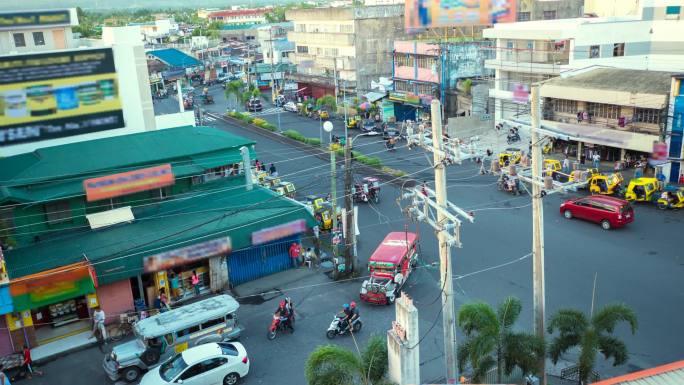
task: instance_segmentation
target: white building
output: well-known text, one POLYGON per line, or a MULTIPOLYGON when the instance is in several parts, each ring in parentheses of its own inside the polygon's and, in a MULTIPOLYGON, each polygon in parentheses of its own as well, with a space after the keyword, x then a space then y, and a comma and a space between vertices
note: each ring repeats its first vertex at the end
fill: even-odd
POLYGON ((71 28, 78 25, 76 9, 65 9, 36 12, 0 12, 1 25, 0 23, 0 55, 68 49, 76 46, 71 28))
POLYGON ((263 55, 263 62, 266 64, 291 64, 295 47, 295 43, 287 40, 287 33, 294 30, 294 24, 290 22, 284 22, 264 25, 257 28, 257 41, 260 47, 260 51, 263 55))
POLYGON ((131 23, 130 26, 138 26, 145 42, 153 44, 161 44, 163 39, 179 32, 179 25, 172 19, 160 19, 153 22, 143 23, 131 23))
POLYGON ((495 70, 496 81, 489 94, 495 101, 495 121, 500 121, 505 118, 527 114, 529 84, 557 76, 565 71, 593 66, 606 66, 627 69, 677 72, 684 71, 684 22, 678 19, 683 15, 684 6, 665 6, 660 3, 682 3, 682 1, 667 1, 651 0, 642 2, 640 16, 613 18, 582 18, 497 24, 483 32, 484 37, 496 40, 496 58, 485 62, 485 67, 495 70))

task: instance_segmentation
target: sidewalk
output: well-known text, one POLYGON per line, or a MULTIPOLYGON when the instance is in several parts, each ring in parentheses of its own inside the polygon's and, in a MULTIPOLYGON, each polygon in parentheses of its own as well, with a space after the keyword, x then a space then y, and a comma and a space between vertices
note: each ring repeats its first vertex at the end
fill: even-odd
POLYGON ((239 285, 232 289, 233 294, 240 303, 260 303, 281 295, 282 291, 286 289, 293 289, 306 284, 310 284, 311 279, 317 276, 320 281, 328 280, 321 270, 314 268, 301 267, 297 269, 290 269, 261 278, 239 285))
POLYGON ((97 344, 97 340, 91 337, 92 332, 88 330, 68 337, 57 340, 47 344, 35 347, 31 349, 31 354, 33 361, 39 364, 43 364, 66 355, 73 352, 88 348, 97 344))

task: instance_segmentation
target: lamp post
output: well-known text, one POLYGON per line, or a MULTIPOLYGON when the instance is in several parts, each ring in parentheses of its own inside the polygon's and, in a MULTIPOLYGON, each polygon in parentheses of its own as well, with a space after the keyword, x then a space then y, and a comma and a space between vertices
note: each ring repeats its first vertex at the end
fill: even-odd
POLYGON ((345 150, 345 200, 346 222, 346 231, 349 241, 345 240, 347 247, 345 251, 345 255, 348 256, 350 264, 355 271, 358 271, 359 265, 357 258, 356 231, 356 221, 354 216, 354 212, 352 192, 352 165, 351 152, 354 140, 361 136, 368 136, 370 133, 362 133, 352 137, 346 137, 345 150))
MULTIPOLYGON (((327 121, 323 124, 323 128, 330 136, 330 141, 329 145, 330 155, 331 183, 331 212, 333 222, 331 234, 333 234, 338 225, 337 221, 336 206, 336 155, 335 151, 332 146, 332 132, 334 127, 332 122, 327 121)), ((334 259, 336 256, 337 246, 333 243, 331 238, 333 257, 334 259)))

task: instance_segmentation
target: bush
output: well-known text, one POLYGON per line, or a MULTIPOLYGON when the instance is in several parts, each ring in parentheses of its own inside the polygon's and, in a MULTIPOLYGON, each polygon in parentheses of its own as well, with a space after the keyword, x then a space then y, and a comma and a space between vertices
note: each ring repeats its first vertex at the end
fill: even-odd
POLYGON ((403 177, 407 175, 407 173, 401 170, 394 169, 386 166, 382 166, 381 169, 382 172, 389 174, 395 177, 403 177))
POLYGON ((253 122, 254 118, 248 114, 241 114, 240 119, 247 123, 251 123, 250 124, 253 122))
POLYGON ((301 142, 305 142, 306 136, 305 138, 302 134, 295 130, 288 130, 283 132, 283 135, 287 137, 301 142))
POLYGON ((256 125, 261 127, 263 124, 267 124, 268 122, 266 120, 259 118, 254 118, 252 122, 252 124, 256 125))
POLYGON ((366 165, 373 167, 380 168, 382 165, 380 158, 363 155, 359 155, 354 157, 355 160, 366 165))
POLYGON ((321 144, 321 140, 317 138, 305 138, 306 140, 305 144, 306 143, 315 146, 320 146, 321 144))

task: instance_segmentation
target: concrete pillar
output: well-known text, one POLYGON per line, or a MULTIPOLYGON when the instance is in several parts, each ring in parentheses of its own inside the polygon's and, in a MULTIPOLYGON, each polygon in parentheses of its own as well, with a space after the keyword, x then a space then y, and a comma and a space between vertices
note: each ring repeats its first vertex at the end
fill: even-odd
POLYGON ((209 259, 210 288, 213 293, 218 293, 223 291, 227 289, 229 285, 229 279, 228 272, 227 261, 225 256, 216 256, 209 259))
POLYGON ((396 313, 396 321, 393 322, 392 327, 387 333, 388 347, 388 376, 391 382, 401 385, 414 385, 420 383, 420 377, 419 338, 418 311, 413 304, 411 299, 405 294, 397 300, 395 307, 396 313))
POLYGON ((581 160, 582 150, 583 152, 582 146, 582 142, 580 141, 578 141, 577 158, 578 162, 579 161, 581 160))

